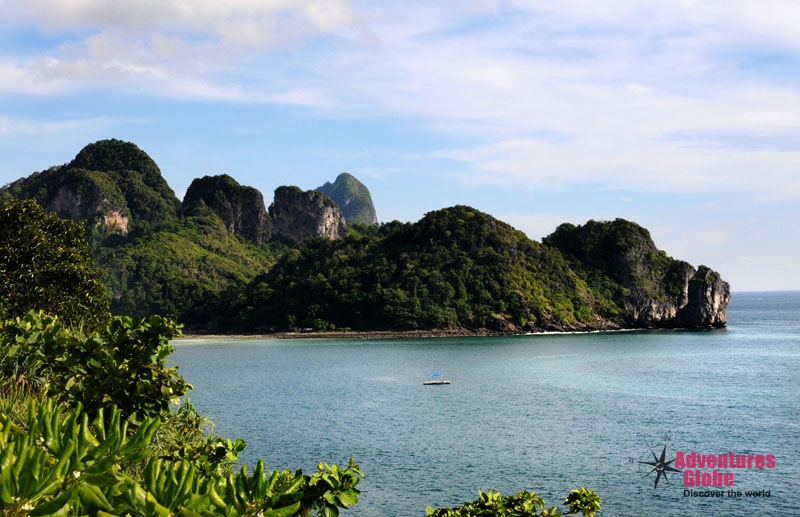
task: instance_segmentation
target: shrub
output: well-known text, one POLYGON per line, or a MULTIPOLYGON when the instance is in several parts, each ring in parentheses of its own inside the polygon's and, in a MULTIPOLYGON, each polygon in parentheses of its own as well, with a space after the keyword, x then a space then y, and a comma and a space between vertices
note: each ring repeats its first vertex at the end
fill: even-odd
POLYGON ((153 455, 150 443, 161 423, 160 419, 145 417, 134 433, 129 430, 128 423, 116 407, 100 408, 92 424, 80 405, 70 410, 49 400, 43 403, 31 402, 24 428, 17 426, 7 414, 0 414, 0 512, 6 516, 51 515, 75 516, 81 515, 149 517, 156 516, 226 516, 231 517, 265 515, 290 517, 308 515, 315 509, 318 515, 336 516, 339 509, 356 504, 361 473, 352 461, 345 469, 321 464, 312 476, 287 471, 266 473, 260 461, 250 476, 245 465, 237 474, 210 475, 197 468, 195 462, 185 459, 166 459, 153 455), (131 464, 143 464, 142 478, 133 478, 125 467, 131 464))
POLYGON ((167 367, 165 361, 173 350, 170 340, 180 334, 180 326, 173 321, 155 315, 145 320, 118 316, 110 319, 103 331, 87 334, 68 328, 55 316, 31 311, 25 315, 0 323, 0 375, 8 382, 22 382, 32 386, 43 386, 52 397, 71 406, 81 404, 91 418, 100 408, 115 406, 127 417, 136 422, 145 417, 155 417, 166 413, 171 402, 177 402, 191 387, 177 372, 177 367, 167 367))
MULTIPOLYGON (((556 507, 545 509, 544 500, 535 493, 523 491, 511 496, 502 496, 499 492, 490 491, 485 493, 479 490, 479 497, 475 502, 464 503, 461 507, 453 508, 448 507, 436 509, 427 507, 427 517, 557 517, 561 516, 556 507)), ((569 505, 568 515, 581 513, 585 517, 592 517, 601 509, 599 497, 593 491, 583 488, 572 490, 563 504, 569 505)))

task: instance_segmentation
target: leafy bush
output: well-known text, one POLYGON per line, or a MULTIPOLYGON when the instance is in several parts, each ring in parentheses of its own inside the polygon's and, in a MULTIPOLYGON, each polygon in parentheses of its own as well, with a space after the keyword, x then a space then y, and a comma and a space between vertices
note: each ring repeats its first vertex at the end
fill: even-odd
MULTIPOLYGON (((427 517, 539 517, 561 517, 556 507, 546 509, 543 499, 536 494, 528 491, 523 491, 511 496, 503 496, 499 493, 493 491, 485 492, 479 491, 479 497, 476 501, 468 503, 456 508, 442 508, 436 509, 427 507, 427 517)), ((585 517, 593 517, 596 511, 601 511, 600 499, 593 491, 583 488, 572 490, 563 504, 569 505, 568 515, 581 513, 585 517)))
POLYGON ((177 372, 177 367, 167 367, 165 361, 173 350, 170 340, 180 333, 180 327, 174 321, 156 316, 140 320, 119 316, 111 318, 103 331, 85 335, 63 325, 57 317, 32 311, 25 315, 0 323, 0 374, 8 382, 24 382, 32 386, 44 386, 50 396, 71 406, 81 404, 91 417, 103 407, 117 406, 126 417, 136 421, 146 417, 155 417, 167 413, 170 403, 175 402, 191 388, 177 372))
POLYGON ((153 455, 150 444, 161 422, 158 418, 144 418, 134 433, 130 432, 121 412, 114 407, 99 410, 90 426, 88 417, 79 404, 72 412, 50 400, 43 403, 31 402, 24 427, 16 425, 8 415, 0 413, 0 509, 5 516, 74 515, 183 516, 304 516, 315 510, 317 515, 338 516, 338 509, 356 504, 361 473, 352 460, 346 469, 321 464, 312 476, 287 471, 266 473, 260 461, 250 476, 244 466, 239 473, 223 476, 209 475, 196 468, 196 463, 185 459, 164 459, 153 455), (125 467, 131 464, 143 464, 143 475, 138 478, 132 477, 125 467))

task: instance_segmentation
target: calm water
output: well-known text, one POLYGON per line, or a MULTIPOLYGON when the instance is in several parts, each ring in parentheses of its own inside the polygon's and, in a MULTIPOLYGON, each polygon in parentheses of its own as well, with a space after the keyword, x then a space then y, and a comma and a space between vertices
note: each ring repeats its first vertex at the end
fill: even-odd
POLYGON ((351 456, 365 473, 359 505, 342 514, 354 516, 423 516, 426 506, 452 506, 476 499, 479 488, 509 494, 525 489, 539 493, 550 506, 559 505, 572 487, 588 486, 601 496, 604 516, 655 515, 790 515, 795 509, 800 478, 800 292, 767 293, 734 293, 728 313, 728 329, 709 331, 661 331, 481 338, 338 340, 187 340, 178 342, 174 358, 185 378, 195 386, 191 401, 216 422, 218 435, 244 438, 248 445, 240 459, 250 464, 263 457, 268 467, 313 470, 318 462, 345 464, 351 456), (672 473, 658 482, 639 461, 650 461, 666 447, 668 461, 678 452, 705 454, 774 454, 774 469, 719 469, 734 474, 734 486, 722 488, 725 498, 684 497, 684 476, 672 473), (422 386, 434 371, 443 373, 453 384, 446 386, 422 386), (745 491, 768 490, 770 497, 745 497, 745 491), (727 496, 730 489, 742 492, 741 498, 727 496))

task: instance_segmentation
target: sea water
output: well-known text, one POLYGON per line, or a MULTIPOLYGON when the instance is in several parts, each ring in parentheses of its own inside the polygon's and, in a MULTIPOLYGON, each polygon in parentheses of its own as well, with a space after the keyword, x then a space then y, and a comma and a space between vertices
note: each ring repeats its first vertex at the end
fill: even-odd
POLYGON ((178 340, 173 358, 186 380, 194 385, 191 402, 216 423, 216 434, 248 442, 239 459, 250 465, 263 458, 268 468, 314 471, 318 462, 346 464, 351 457, 364 472, 358 505, 342 513, 354 516, 424 516, 426 507, 454 506, 477 499, 479 490, 513 494, 524 489, 536 492, 551 506, 561 506, 570 489, 585 486, 600 494, 604 516, 789 515, 796 511, 800 466, 800 292, 733 293, 725 329, 705 331, 645 331, 468 338, 327 340, 203 339, 178 340), (750 462, 749 468, 711 468, 706 458, 732 454, 750 462), (451 381, 451 385, 423 386, 435 372, 451 381))

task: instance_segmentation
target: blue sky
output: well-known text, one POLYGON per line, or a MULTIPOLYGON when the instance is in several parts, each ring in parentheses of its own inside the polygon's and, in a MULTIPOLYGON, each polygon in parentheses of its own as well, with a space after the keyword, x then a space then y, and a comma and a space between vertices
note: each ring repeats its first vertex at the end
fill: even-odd
POLYGON ((268 204, 276 187, 289 184, 312 190, 346 170, 368 185, 381 221, 416 221, 427 212, 461 203, 492 214, 539 240, 564 222, 625 218, 649 228, 657 246, 674 257, 717 269, 736 291, 800 289, 800 30, 800 4, 793 0, 626 1, 622 0, 383 2, 288 0, 141 0, 0 0, 0 185, 70 159, 86 144, 106 137, 132 141, 153 157, 179 197, 195 177, 224 173, 263 192, 268 204))

